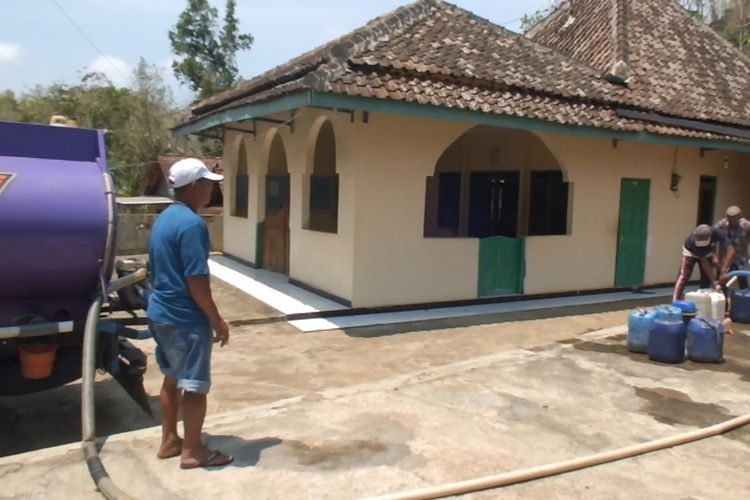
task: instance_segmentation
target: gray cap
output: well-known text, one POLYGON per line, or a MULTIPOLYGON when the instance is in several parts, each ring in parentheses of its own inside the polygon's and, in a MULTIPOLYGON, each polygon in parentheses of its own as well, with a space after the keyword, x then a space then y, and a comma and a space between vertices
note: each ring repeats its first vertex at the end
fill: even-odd
POLYGON ((700 247, 704 247, 710 244, 713 231, 711 226, 704 224, 700 224, 702 225, 697 226, 693 233, 695 236, 695 242, 696 246, 700 247))
POLYGON ((732 217, 740 216, 742 213, 741 209, 737 206, 733 205, 733 206, 728 207, 726 211, 726 215, 732 217))

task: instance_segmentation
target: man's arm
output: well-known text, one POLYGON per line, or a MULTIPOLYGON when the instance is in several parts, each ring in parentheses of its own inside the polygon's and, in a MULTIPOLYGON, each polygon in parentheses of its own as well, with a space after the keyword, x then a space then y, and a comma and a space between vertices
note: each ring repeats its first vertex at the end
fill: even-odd
POLYGON ((729 270, 734 262, 736 257, 736 250, 726 231, 722 229, 719 229, 719 247, 724 250, 724 258, 721 262, 719 269, 719 279, 723 282, 726 278, 726 274, 729 270))
POLYGON ((180 234, 180 258, 184 268, 186 280, 190 294, 193 299, 208 318, 211 328, 215 331, 214 341, 225 345, 229 339, 228 327, 221 317, 213 300, 210 286, 209 269, 207 263, 207 258, 209 251, 209 238, 207 229, 203 223, 191 225, 180 234))
POLYGON ((709 257, 700 257, 699 260, 699 264, 708 278, 711 282, 713 287, 715 284, 715 277, 714 279, 715 273, 714 268, 709 257))
POLYGON ((214 342, 220 342, 223 347, 229 340, 229 334, 228 325, 221 317, 213 300, 210 285, 210 278, 205 274, 200 276, 193 276, 187 277, 187 283, 191 296, 208 318, 211 326, 215 333, 214 342))
POLYGON ((733 245, 729 245, 726 254, 725 258, 723 260, 721 267, 721 274, 724 275, 728 272, 732 265, 736 257, 736 250, 733 245))

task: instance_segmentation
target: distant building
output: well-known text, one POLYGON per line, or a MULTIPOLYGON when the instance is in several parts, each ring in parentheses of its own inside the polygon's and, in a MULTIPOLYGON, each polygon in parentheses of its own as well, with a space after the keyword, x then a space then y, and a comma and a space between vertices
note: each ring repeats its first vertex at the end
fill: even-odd
MULTIPOLYGON (((172 165, 178 161, 187 157, 180 155, 158 155, 155 159, 144 172, 141 178, 140 185, 140 193, 145 196, 171 196, 171 192, 168 180, 169 170, 172 165)), ((223 159, 220 157, 199 157, 208 167, 212 171, 216 173, 223 174, 223 159)), ((215 187, 209 207, 219 207, 223 205, 223 181, 215 187)))

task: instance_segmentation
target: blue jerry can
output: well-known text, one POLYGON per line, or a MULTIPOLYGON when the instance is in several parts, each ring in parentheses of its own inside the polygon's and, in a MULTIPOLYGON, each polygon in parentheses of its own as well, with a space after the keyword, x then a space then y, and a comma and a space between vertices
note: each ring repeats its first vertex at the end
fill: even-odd
POLYGON ((688 358, 694 361, 703 362, 723 362, 723 350, 724 330, 722 322, 716 319, 700 318, 695 318, 690 321, 687 331, 687 348, 688 358))
POLYGON ((647 353, 649 331, 656 317, 657 312, 653 309, 639 308, 631 312, 628 319, 628 328, 627 341, 628 349, 633 352, 643 353, 647 353))
POLYGON ((649 332, 648 346, 647 351, 650 360, 666 363, 680 363, 685 360, 686 326, 682 320, 668 320, 656 319, 653 324, 649 332))
POLYGON ((733 289, 731 295, 730 317, 733 322, 742 323, 750 323, 750 289, 733 289))

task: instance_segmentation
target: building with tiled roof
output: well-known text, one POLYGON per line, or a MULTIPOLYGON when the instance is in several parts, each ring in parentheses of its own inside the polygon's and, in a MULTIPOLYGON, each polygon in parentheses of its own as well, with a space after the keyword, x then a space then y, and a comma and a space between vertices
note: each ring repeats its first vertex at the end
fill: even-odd
POLYGON ((451 301, 514 293, 534 294, 656 285, 673 280, 679 263, 681 242, 697 222, 712 222, 728 204, 748 204, 750 136, 750 61, 670 0, 570 0, 524 38, 458 7, 438 0, 421 0, 375 19, 363 27, 194 106, 191 119, 176 129, 177 135, 224 133, 226 181, 224 251, 358 306, 451 301))
POLYGON ((744 129, 750 126, 750 60, 707 25, 685 11, 677 2, 666 0, 569 0, 528 34, 531 39, 590 66, 602 75, 619 75, 626 83, 626 110, 652 112, 664 118, 682 119, 699 130, 710 130, 712 125, 719 129, 724 126, 727 133, 750 141, 750 133, 744 129))
MULTIPOLYGON (((187 158, 189 156, 181 155, 163 154, 165 155, 157 155, 145 170, 144 170, 139 183, 139 188, 141 195, 152 196, 172 196, 168 179, 170 167, 179 160, 187 158)), ((223 174, 223 158, 219 157, 199 157, 208 167, 212 172, 223 174)), ((213 196, 211 197, 221 200, 221 183, 218 183, 213 196)))

